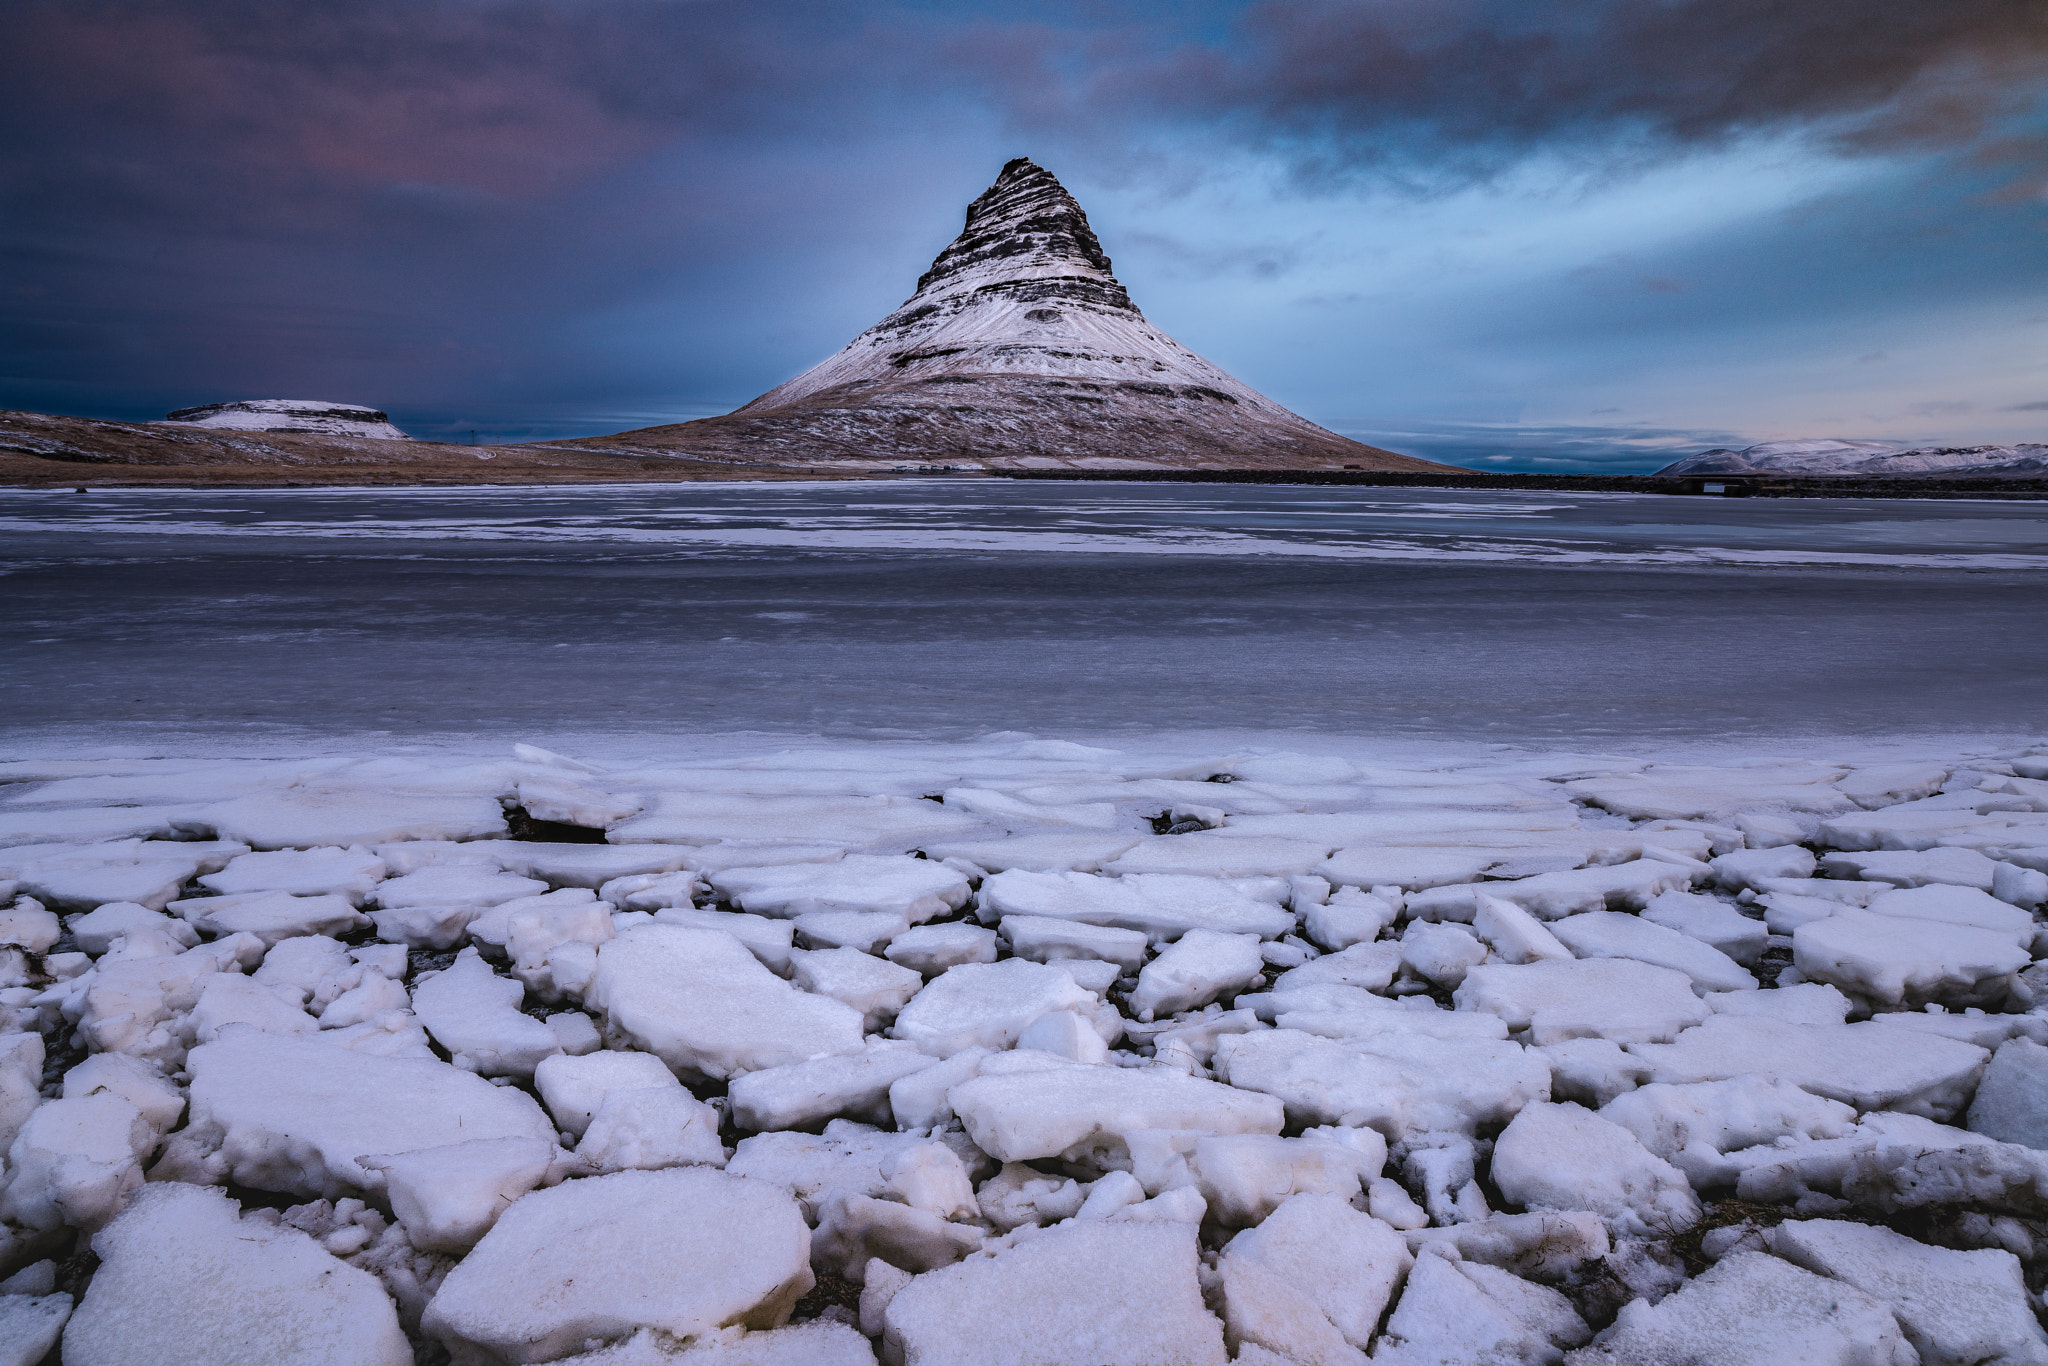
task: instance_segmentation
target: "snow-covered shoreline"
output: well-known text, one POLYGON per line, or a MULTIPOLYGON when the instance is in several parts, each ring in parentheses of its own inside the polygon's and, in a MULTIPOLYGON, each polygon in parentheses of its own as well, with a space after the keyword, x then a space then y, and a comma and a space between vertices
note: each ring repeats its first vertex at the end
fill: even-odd
POLYGON ((1252 732, 1055 739, 1009 733, 959 740, 587 736, 574 755, 467 740, 222 743, 209 754, 19 738, 0 769, 1 995, 0 1319, 33 1359, 62 1331, 66 1362, 267 1360, 651 1363, 1560 1361, 1839 1361, 2048 1361, 2037 1296, 2048 1269, 2048 971, 2038 909, 2048 894, 2048 746, 2001 736, 1789 741, 1766 752, 1699 743, 1636 756, 1252 732))

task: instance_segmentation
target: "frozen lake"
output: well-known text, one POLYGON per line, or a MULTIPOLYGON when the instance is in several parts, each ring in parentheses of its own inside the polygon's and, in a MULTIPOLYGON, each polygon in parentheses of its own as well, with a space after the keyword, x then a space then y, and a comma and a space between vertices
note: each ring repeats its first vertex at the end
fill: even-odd
POLYGON ((743 731, 961 735, 1000 728, 1048 731, 1301 729, 1355 735, 1531 741, 2040 731, 2048 721, 2048 503, 1726 499, 1597 494, 927 480, 890 483, 428 490, 0 492, 0 607, 10 663, 0 674, 0 708, 13 735, 166 741, 185 735, 513 734, 528 738, 743 731))

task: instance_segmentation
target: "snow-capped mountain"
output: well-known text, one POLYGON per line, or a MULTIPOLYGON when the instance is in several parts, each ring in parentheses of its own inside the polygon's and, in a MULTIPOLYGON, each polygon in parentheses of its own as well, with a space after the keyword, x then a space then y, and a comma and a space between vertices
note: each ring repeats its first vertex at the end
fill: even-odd
POLYGON ((280 433, 306 433, 388 440, 409 440, 410 436, 389 422, 387 413, 361 405, 309 400, 266 399, 217 403, 176 410, 163 421, 209 428, 280 433))
POLYGON ((2048 470, 2048 444, 2031 443, 2003 446, 1905 448, 1888 443, 1827 439, 1766 442, 1740 450, 1719 447, 1680 460, 1656 472, 1660 475, 1689 475, 1757 473, 1854 475, 1869 476, 1945 474, 2039 474, 2048 470))
POLYGON ((897 465, 906 461, 981 466, 1343 467, 1424 470, 1449 468, 1358 443, 1309 423, 1211 364, 1147 321, 1119 282, 1081 207, 1049 171, 1019 157, 968 207, 965 229, 934 261, 906 302, 830 358, 724 417, 633 432, 590 442, 787 463, 897 465))

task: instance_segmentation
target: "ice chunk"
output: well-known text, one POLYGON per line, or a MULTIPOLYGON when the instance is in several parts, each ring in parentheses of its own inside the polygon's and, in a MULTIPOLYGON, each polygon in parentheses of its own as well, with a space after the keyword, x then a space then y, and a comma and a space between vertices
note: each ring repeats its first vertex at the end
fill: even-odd
POLYGON ((891 1119, 890 1088, 896 1081, 933 1065, 933 1058, 912 1044, 872 1038, 860 1054, 831 1056, 752 1072, 733 1079, 728 1088, 733 1120, 741 1129, 762 1130, 799 1128, 840 1116, 883 1122, 891 1119))
POLYGON ((960 964, 995 962, 997 932, 966 923, 955 923, 918 926, 892 938, 884 953, 889 960, 929 978, 960 964))
POLYGON ((1213 879, 1169 874, 1146 874, 1114 879, 1076 872, 1040 873, 1011 870, 991 876, 981 887, 981 905, 997 915, 1042 916, 1141 931, 1157 942, 1170 940, 1195 927, 1275 939, 1296 927, 1294 915, 1213 879))
POLYGON ((1784 1147, 1756 1147, 1729 1155, 1741 1171, 1736 1190, 1740 1199, 1789 1204, 1812 1192, 1839 1192, 1853 1167, 1866 1175, 1877 1171, 1888 1177, 1922 1156, 1960 1148, 2001 1146, 1980 1135, 1905 1113, 1881 1111, 1864 1114, 1853 1133, 1843 1138, 1797 1143, 1784 1147))
POLYGON ((1579 1037, 1600 1037, 1631 1044, 1669 1040, 1705 1019, 1709 1013, 1684 974, 1628 959, 1607 958, 1519 965, 1485 965, 1472 969, 1453 997, 1459 1009, 1496 1013, 1513 1031, 1528 1030, 1531 1042, 1541 1045, 1579 1037))
POLYGON ((642 805, 638 799, 605 792, 589 784, 561 776, 520 778, 516 788, 518 804, 535 820, 601 829, 638 813, 642 805))
POLYGON ((685 847, 641 844, 628 846, 580 843, 556 843, 509 840, 489 842, 490 859, 508 872, 542 881, 555 888, 602 888, 617 879, 671 874, 688 866, 699 851, 685 847))
POLYGON ((1218 1076, 1236 1087, 1277 1097, 1294 1123, 1375 1128, 1391 1140, 1416 1132, 1471 1132, 1477 1125, 1504 1122, 1530 1101, 1546 1097, 1551 1075, 1542 1058, 1511 1043, 1477 1038, 1452 1039, 1395 1031, 1335 1041, 1288 1028, 1229 1035, 1217 1040, 1214 1064, 1218 1076))
POLYGON ((1495 1141, 1491 1177, 1504 1199, 1532 1210, 1589 1210, 1603 1216, 1618 1233, 1631 1236, 1655 1236, 1686 1227, 1699 1218, 1701 1208, 1683 1172, 1647 1150, 1631 1131, 1573 1103, 1535 1103, 1524 1108, 1495 1141))
POLYGON ((318 1031, 319 1023, 282 990, 273 988, 238 973, 214 974, 201 986, 197 1002, 187 1020, 187 1030, 193 1042, 210 1043, 228 1024, 245 1023, 267 1032, 287 1034, 309 1034, 318 1031))
POLYGON ((952 1087, 977 1074, 982 1059, 989 1054, 987 1049, 974 1046, 916 1072, 909 1073, 891 1084, 888 1095, 890 1108, 898 1128, 906 1131, 932 1128, 955 1118, 948 1095, 952 1087))
POLYGON ((480 909, 523 898, 538 896, 548 890, 545 882, 501 871, 489 863, 453 863, 426 867, 388 880, 378 885, 370 898, 376 907, 386 909, 431 906, 462 906, 480 909))
POLYGON ((2032 955, 2000 931, 1910 917, 1851 911, 1800 925, 1794 932, 1794 963, 1805 977, 1828 982, 1878 1002, 1894 1005, 1939 1001, 1960 1004, 2002 1004, 2008 992, 2007 976, 2028 966, 2032 955))
POLYGON ((1579 1038, 1544 1046, 1536 1050, 1548 1061, 1552 1069, 1551 1099, 1577 1102, 1596 1108, 1634 1089, 1651 1074, 1651 1067, 1608 1039, 1579 1038))
MULTIPOLYGON (((173 1129, 185 1110, 185 1099, 180 1090, 153 1067, 124 1055, 103 1053, 90 1056, 65 1073, 61 1093, 65 1098, 80 1098, 102 1092, 116 1094, 135 1106, 149 1125, 159 1136, 173 1129)), ((28 1035, 21 1042, 33 1044, 39 1074, 42 1049, 40 1037, 28 1035)), ((0 1066, 5 1066, 14 1053, 24 1051, 19 1044, 10 1052, 0 1050, 0 1066)), ((9 1126, 0 1121, 0 1134, 9 1133, 9 1126)))
POLYGON ((246 1027, 226 1029, 219 1041, 191 1050, 190 1125, 172 1137, 153 1174, 164 1179, 211 1183, 225 1180, 262 1190, 333 1199, 377 1186, 377 1179, 356 1161, 360 1155, 400 1153, 485 1138, 532 1137, 552 1143, 554 1129, 533 1099, 515 1088, 501 1088, 437 1060, 375 1056, 308 1038, 267 1034, 246 1027))
POLYGON ((1884 892, 1869 901, 1867 909, 1874 914, 1914 918, 1962 927, 1972 927, 2010 936, 2015 944, 2025 947, 2032 942, 2036 931, 2031 914, 1972 887, 1930 885, 1884 892))
POLYGON ((1796 844, 1776 847, 1738 850, 1715 858, 1711 861, 1714 883, 1733 892, 1756 887, 1764 879, 1800 879, 1813 877, 1816 867, 1816 856, 1810 851, 1796 844))
POLYGON ((1778 806, 1791 811, 1825 814, 1855 809, 1853 801, 1834 786, 1834 780, 1845 774, 1841 767, 1803 761, 1784 761, 1758 765, 1722 768, 1676 764, 1653 764, 1640 773, 1611 775, 1570 781, 1564 785, 1567 793, 1633 819, 1703 819, 1745 807, 1778 806))
POLYGON ((504 1209, 543 1181, 559 1152, 553 1144, 536 1138, 517 1137, 475 1140, 405 1153, 361 1158, 364 1169, 381 1173, 392 1211, 415 1249, 462 1254, 490 1229, 504 1209))
POLYGON ((550 898, 534 898, 521 910, 507 913, 505 947, 512 959, 511 972, 543 1001, 557 1001, 563 994, 580 995, 596 966, 595 947, 611 939, 615 933, 609 904, 594 899, 572 904, 541 904, 550 898))
POLYGON ((1335 1131, 1349 1141, 1341 1141, 1328 1130, 1313 1130, 1298 1139, 1251 1133, 1203 1137, 1197 1141, 1193 1168, 1210 1216, 1226 1226, 1258 1225, 1298 1193, 1320 1193, 1347 1201, 1359 1194, 1365 1182, 1380 1175, 1386 1152, 1386 1139, 1371 1129, 1335 1131))
POLYGON ((1383 897, 1346 888, 1333 895, 1325 902, 1308 907, 1303 914, 1303 928, 1309 939, 1327 951, 1340 951, 1355 944, 1374 941, 1399 915, 1396 906, 1383 897))
POLYGON ((922 976, 915 971, 849 948, 797 952, 793 956, 793 980, 802 989, 838 1000, 862 1013, 864 1030, 875 1031, 893 1019, 907 1001, 925 985, 922 976))
POLYGON ((2048 1151, 2048 1049, 2029 1039, 2015 1038, 1997 1047, 1968 1108, 1967 1128, 1996 1140, 2048 1151))
POLYGON ((1316 871, 1334 884, 1363 888, 1388 885, 1411 891, 1452 884, 1474 882, 1513 854, 1508 850, 1484 846, 1469 847, 1447 846, 1386 846, 1340 849, 1316 871))
POLYGON ((909 920, 900 913, 880 911, 812 911, 796 917, 793 923, 797 942, 810 949, 848 947, 865 954, 879 955, 892 939, 909 928, 909 920))
POLYGON ((162 910, 199 869, 196 858, 159 858, 125 861, 50 860, 29 865, 19 878, 19 891, 61 911, 88 911, 107 903, 122 902, 138 904, 152 910, 162 910))
POLYGON ((1933 884, 1961 885, 1988 892, 1993 888, 1997 863, 1974 850, 1958 848, 1936 848, 1924 851, 1831 852, 1820 860, 1819 869, 1828 876, 1888 882, 1900 887, 1915 887, 1933 884))
POLYGON ((1129 971, 1136 971, 1144 961, 1149 942, 1147 935, 1135 930, 1124 930, 1041 916, 1004 915, 999 929, 1015 955, 1041 962, 1078 958, 1110 961, 1129 971))
POLYGON ((1483 1263, 1456 1260, 1432 1251, 1417 1258, 1373 1358, 1375 1366, 1496 1366, 1501 1363, 1555 1363, 1562 1349, 1585 1342, 1591 1332, 1563 1294, 1483 1263))
POLYGON ((771 973, 733 935, 656 923, 632 929, 600 947, 597 972, 585 994, 585 1005, 605 1012, 611 1027, 682 1074, 719 1078, 831 1054, 852 1054, 862 1049, 862 1015, 841 1002, 800 990, 771 973))
POLYGON ((1633 915, 1601 911, 1567 917, 1551 924, 1552 933, 1579 958, 1626 958, 1685 973, 1700 991, 1755 990, 1757 980, 1725 954, 1694 938, 1633 915))
POLYGON ((258 1366, 286 1362, 308 1366, 407 1366, 414 1358, 389 1297, 374 1276, 338 1260, 299 1230, 241 1216, 222 1192, 176 1183, 161 1183, 137 1193, 126 1211, 92 1239, 101 1264, 63 1336, 63 1359, 74 1366, 258 1366))
POLYGON ((556 1055, 542 1059, 534 1073, 536 1087, 559 1128, 573 1136, 582 1136, 606 1097, 613 1092, 657 1086, 681 1087, 662 1060, 648 1053, 604 1050, 581 1056, 556 1055))
POLYGON ((1486 960, 1489 950, 1472 933, 1457 925, 1414 920, 1401 937, 1401 964, 1404 969, 1444 989, 1454 989, 1463 982, 1468 970, 1486 960))
POLYGON ((352 848, 322 848, 249 853, 232 860, 221 871, 200 876, 199 883, 215 894, 225 895, 274 890, 297 896, 341 895, 360 907, 374 888, 388 873, 382 860, 359 845, 352 848))
POLYGON ((835 863, 781 865, 758 868, 731 868, 710 874, 710 885, 747 912, 790 918, 818 912, 886 912, 915 924, 964 906, 970 891, 967 877, 942 863, 904 856, 851 855, 835 863))
POLYGON ((1517 1275, 1548 1281, 1560 1278, 1587 1261, 1607 1256, 1612 1245, 1607 1225, 1593 1212, 1545 1212, 1495 1216, 1438 1228, 1415 1227, 1407 1232, 1405 1240, 1410 1250, 1417 1253, 1434 1246, 1454 1248, 1464 1260, 1500 1267, 1517 1275))
POLYGON ((1768 931, 1765 923, 1742 914, 1732 906, 1715 898, 1682 892, 1669 892, 1656 897, 1642 913, 1642 920, 1668 928, 1712 946, 1743 967, 1755 967, 1767 945, 1768 931))
POLYGON ((844 1191, 879 1196, 888 1194, 890 1186, 880 1170, 892 1157, 928 1141, 920 1133, 891 1133, 848 1120, 833 1120, 825 1126, 822 1136, 795 1132, 769 1132, 740 1140, 726 1169, 734 1174, 772 1183, 792 1192, 813 1220, 829 1193, 844 1191))
POLYGON ((875 1357, 867 1340, 855 1327, 830 1319, 814 1319, 767 1331, 723 1330, 700 1337, 681 1355, 672 1352, 656 1330, 645 1330, 617 1345, 563 1359, 564 1366, 819 1366, 874 1366, 875 1357))
POLYGON ((623 910, 654 911, 669 908, 689 908, 694 906, 695 898, 702 889, 698 875, 692 871, 668 871, 668 872, 632 875, 607 880, 597 889, 599 898, 623 910))
POLYGON ((1879 1024, 1807 1025, 1759 1017, 1717 1015, 1668 1044, 1631 1044, 1629 1050, 1652 1065, 1654 1081, 1679 1083, 1716 1080, 1753 1073, 1790 1082, 1816 1094, 1853 1105, 1860 1111, 1892 1109, 1947 1122, 1967 1101, 1982 1074, 1987 1050, 1937 1036, 1914 1033, 1879 1024))
POLYGON ((607 838, 614 844, 661 842, 702 845, 724 840, 746 841, 829 842, 842 846, 891 845, 904 850, 921 841, 979 828, 982 821, 921 799, 895 796, 776 796, 668 792, 661 795, 651 810, 611 828, 607 838))
POLYGON ((88 913, 69 917, 66 923, 81 950, 96 957, 106 953, 118 939, 141 934, 159 937, 171 954, 199 944, 199 934, 186 922, 131 902, 112 902, 88 913))
POLYGON ((1716 1014, 1765 1018, 1796 1024, 1837 1025, 1845 1023, 1850 1003, 1836 987, 1822 983, 1798 983, 1767 991, 1711 994, 1704 999, 1716 1014))
POLYGON ((1032 1366, 1046 1362, 1086 1362, 1093 1366, 1226 1366, 1222 1327, 1204 1306, 1197 1276, 1195 1230, 1187 1223, 1090 1221, 1053 1229, 1022 1242, 919 1276, 896 1293, 883 1314, 885 1352, 920 1366, 1032 1366))
POLYGON ((1264 967, 1256 937, 1195 929, 1184 934, 1143 968, 1128 1004, 1140 1020, 1197 1009, 1221 996, 1244 988, 1264 967))
POLYGON ((73 1309, 73 1297, 68 1293, 40 1294, 20 1292, 0 1294, 0 1361, 9 1366, 37 1366, 56 1346, 73 1309))
POLYGON ((1527 911, 1514 903, 1481 893, 1474 896, 1473 931, 1487 943, 1496 958, 1505 964, 1521 964, 1544 961, 1569 961, 1574 955, 1554 934, 1527 911))
POLYGON ((1075 871, 1094 872, 1139 842, 1140 835, 1060 831, 1023 834, 997 839, 937 842, 925 846, 930 856, 939 859, 961 859, 994 873, 1014 869, 1045 872, 1075 871))
POLYGON ((205 808, 203 818, 222 839, 239 841, 259 850, 365 845, 404 840, 473 840, 499 837, 506 833, 505 815, 496 798, 464 795, 397 794, 384 790, 294 787, 281 791, 243 797, 205 808))
POLYGON ((477 1348, 509 1363, 558 1359, 594 1340, 618 1338, 649 1327, 686 1340, 721 1327, 775 1328, 814 1281, 809 1266, 810 1235, 793 1200, 777 1188, 703 1168, 679 1168, 581 1179, 526 1195, 508 1208, 470 1254, 449 1273, 423 1314, 422 1331, 457 1349, 477 1348))
POLYGON ((449 968, 420 976, 413 989, 414 1007, 423 1025, 450 1054, 457 1067, 487 1076, 502 1075, 529 1078, 541 1060, 561 1051, 560 1041, 545 1023, 521 1012, 525 992, 519 982, 497 975, 471 946, 463 950, 449 968))
POLYGON ((1331 851, 1327 845, 1271 836, 1243 836, 1226 829, 1154 837, 1140 842, 1103 870, 1115 874, 1187 874, 1224 878, 1305 873, 1321 864, 1331 851))
POLYGON ((0 946, 15 946, 35 954, 44 954, 52 948, 62 936, 63 928, 57 915, 32 899, 23 897, 6 909, 0 909, 0 946))
POLYGON ((823 1202, 813 1246, 814 1265, 850 1280, 858 1280, 875 1259, 910 1272, 922 1272, 948 1265, 981 1247, 986 1234, 974 1225, 951 1222, 930 1211, 888 1200, 846 1192, 835 1192, 823 1202))
POLYGON ((1282 974, 1274 983, 1273 990, 1276 995, 1285 997, 1314 986, 1339 985, 1377 992, 1390 983, 1399 966, 1402 950, 1398 942, 1384 941, 1353 946, 1318 958, 1282 974))
POLYGON ((1078 986, 1072 978, 1052 967, 1014 958, 988 964, 967 964, 951 968, 923 987, 900 1011, 891 1032, 937 1057, 946 1057, 972 1045, 1007 1049, 1030 1023, 1048 1012, 1071 1009, 1088 1010, 1099 1005, 1096 996, 1078 986))
POLYGON ((0 1217, 30 1229, 54 1229, 64 1225, 93 1230, 112 1218, 143 1180, 141 1164, 155 1146, 157 1136, 133 1104, 109 1091, 46 1102, 29 1114, 7 1152, 8 1185, 0 1205, 0 1217))
POLYGON ((1049 1058, 1045 1070, 982 1075, 953 1087, 949 1101, 977 1146, 1000 1161, 1025 1161, 1117 1147, 1135 1129, 1177 1129, 1213 1134, 1278 1134, 1283 1122, 1282 1105, 1274 1098, 1156 1068, 1132 1069, 1058 1064, 1049 1058))
POLYGON ((262 943, 251 935, 236 934, 167 958, 155 956, 99 965, 84 987, 79 1030, 97 1051, 129 1053, 174 1068, 185 1052, 177 1017, 191 1010, 207 977, 223 971, 235 971, 261 957, 262 943))
POLYGON ((1025 1029, 1019 1037, 1017 1046, 1021 1050, 1038 1050, 1075 1062, 1094 1064, 1106 1063, 1109 1059, 1109 1049, 1091 1021, 1077 1012, 1069 1010, 1050 1013, 1041 1017, 1025 1029))
POLYGON ((1639 1298, 1623 1308, 1614 1325, 1593 1345, 1570 1355, 1569 1366, 1707 1361, 1719 1366, 1776 1366, 1793 1361, 1805 1366, 1912 1366, 1918 1360, 1886 1306, 1842 1282, 1818 1276, 1763 1252, 1738 1252, 1726 1258, 1654 1306, 1639 1298))
POLYGON ((1891 1309, 1923 1366, 1971 1366, 1991 1362, 2020 1366, 2048 1366, 2048 1340, 2032 1311, 2017 1258, 2003 1250, 1961 1251, 1928 1246, 1887 1228, 1832 1220, 1787 1220, 1769 1233, 1770 1250, 1800 1266, 1854 1287, 1891 1309))
POLYGON ((300 935, 342 935, 371 922, 354 909, 347 897, 333 894, 301 897, 281 892, 253 892, 240 894, 171 901, 169 909, 204 934, 218 936, 246 933, 255 935, 267 945, 300 935))
POLYGON ((1540 919, 1550 920, 1577 913, 1602 909, 1640 910, 1658 895, 1692 886, 1694 871, 1656 858, 1548 873, 1516 880, 1441 887, 1409 896, 1407 909, 1411 917, 1472 921, 1479 896, 1493 896, 1519 906, 1540 919))
POLYGON ((1067 825, 1108 829, 1124 823, 1113 804, 1106 802, 1060 804, 1029 801, 987 788, 955 787, 942 793, 943 804, 949 808, 1003 822, 1019 821, 1027 825, 1067 825))
POLYGON ((698 1164, 716 1167, 725 1165, 727 1153, 719 1139, 720 1113, 675 1084, 613 1090, 605 1095, 575 1151, 580 1167, 591 1173, 658 1169, 673 1166, 698 1164))
POLYGON ((1287 1286, 1303 1301, 1302 1310, 1322 1316, 1353 1348, 1366 1348, 1391 1297, 1413 1260, 1402 1238, 1386 1224, 1353 1208, 1348 1200, 1334 1194, 1304 1193, 1289 1197, 1255 1228, 1238 1233, 1226 1246, 1222 1263, 1226 1279, 1234 1267, 1252 1265, 1287 1286))
POLYGON ((792 969, 795 926, 792 922, 755 915, 673 907, 654 912, 654 923, 675 925, 690 929, 723 931, 738 939, 761 963, 779 976, 788 977, 792 969))
POLYGON ((1630 1131, 1648 1150, 1682 1170, 1696 1189, 1735 1185, 1741 1169, 1725 1157, 1729 1152, 1788 1139, 1802 1141, 1842 1138, 1854 1131, 1857 1112, 1848 1105, 1816 1096, 1789 1083, 1751 1075, 1714 1082, 1648 1085, 1618 1097, 1602 1107, 1599 1116, 1630 1131))

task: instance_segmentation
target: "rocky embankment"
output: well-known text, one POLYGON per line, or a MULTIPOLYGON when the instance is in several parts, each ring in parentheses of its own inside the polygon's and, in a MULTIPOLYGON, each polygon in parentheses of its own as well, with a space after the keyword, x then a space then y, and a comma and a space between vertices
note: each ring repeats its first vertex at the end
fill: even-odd
POLYGON ((60 1340, 66 1366, 185 1361, 574 1362, 584 1366, 1401 1363, 2034 1364, 2048 1362, 2039 1314, 2048 1256, 2048 748, 1912 762, 1761 760, 1725 767, 1565 755, 1403 768, 1310 752, 1151 756, 999 736, 970 745, 846 747, 602 768, 522 745, 504 761, 363 758, 13 762, 0 769, 0 1321, 12 1359, 33 1363, 60 1340))

